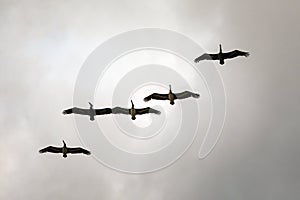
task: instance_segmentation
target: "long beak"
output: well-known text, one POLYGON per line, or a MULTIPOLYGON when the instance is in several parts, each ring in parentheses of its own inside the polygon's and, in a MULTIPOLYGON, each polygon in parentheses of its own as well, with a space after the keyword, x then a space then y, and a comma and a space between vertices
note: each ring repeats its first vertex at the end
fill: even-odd
POLYGON ((93 104, 89 102, 88 102, 91 108, 92 106, 93 108, 93 104))
POLYGON ((66 145, 65 141, 63 140, 62 140, 64 145, 66 145))
POLYGON ((134 108, 134 105, 132 100, 131 99, 132 108, 134 108))

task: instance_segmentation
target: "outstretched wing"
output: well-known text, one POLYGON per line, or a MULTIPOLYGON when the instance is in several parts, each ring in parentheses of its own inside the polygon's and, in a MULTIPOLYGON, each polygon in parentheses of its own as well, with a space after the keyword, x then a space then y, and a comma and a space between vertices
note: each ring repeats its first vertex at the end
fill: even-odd
POLYGON ((67 152, 73 154, 77 154, 82 153, 88 155, 92 154, 91 153, 91 152, 87 150, 80 147, 76 147, 72 148, 67 148, 67 152))
POLYGON ((218 60, 219 59, 218 54, 209 54, 205 53, 195 59, 194 60, 195 63, 197 63, 202 60, 218 60))
POLYGON ((90 110, 88 109, 82 109, 80 108, 74 107, 63 111, 62 113, 65 115, 68 114, 73 114, 71 113, 85 115, 90 115, 90 110))
POLYGON ((237 50, 233 50, 233 51, 225 53, 223 53, 224 59, 228 59, 237 57, 238 56, 243 56, 248 57, 250 55, 249 52, 245 52, 237 50))
POLYGON ((130 114, 130 109, 118 107, 116 107, 112 109, 112 113, 115 114, 130 114))
POLYGON ((183 99, 191 97, 195 98, 199 98, 200 96, 199 94, 188 91, 183 91, 185 92, 177 93, 174 94, 176 99, 183 99))
POLYGON ((57 147, 49 146, 47 147, 40 150, 39 149, 39 153, 47 153, 45 152, 54 153, 62 153, 62 148, 61 147, 57 147))
POLYGON ((112 109, 110 108, 105 108, 103 109, 96 109, 95 112, 96 115, 100 115, 111 114, 112 113, 112 109))
POLYGON ((161 100, 168 100, 168 94, 162 94, 154 93, 144 98, 145 103, 146 102, 152 100, 150 99, 161 100))
POLYGON ((136 114, 141 115, 150 113, 157 114, 159 114, 157 115, 161 114, 161 112, 152 108, 148 107, 147 108, 137 109, 136 110, 136 114))

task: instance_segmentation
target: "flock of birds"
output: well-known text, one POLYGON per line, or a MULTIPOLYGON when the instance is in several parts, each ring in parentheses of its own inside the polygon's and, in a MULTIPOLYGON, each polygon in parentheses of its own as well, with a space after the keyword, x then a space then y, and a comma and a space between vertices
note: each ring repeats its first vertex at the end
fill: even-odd
MULTIPOLYGON (((159 115, 161 112, 157 110, 150 107, 142 108, 135 108, 133 101, 131 99, 131 108, 126 108, 118 107, 110 108, 94 109, 93 104, 89 102, 90 107, 87 109, 75 107, 67 109, 62 112, 64 115, 73 114, 85 115, 89 116, 91 121, 95 120, 95 116, 101 115, 114 114, 121 114, 130 115, 132 120, 136 120, 136 115, 151 114, 155 114, 159 115)), ((195 93, 188 91, 177 93, 173 93, 170 84, 169 86, 169 93, 162 94, 158 93, 154 93, 144 98, 144 101, 147 102, 151 100, 168 100, 172 106, 175 104, 175 100, 180 100, 192 97, 194 98, 198 98, 201 96, 197 93, 195 93)), ((211 54, 205 53, 195 59, 194 62, 197 63, 203 60, 219 60, 219 64, 221 65, 225 64, 225 59, 231 59, 240 56, 248 57, 250 55, 249 52, 245 52, 238 50, 234 50, 229 52, 223 53, 221 43, 219 46, 219 53, 215 54, 211 54)), ((84 148, 78 147, 67 147, 65 142, 63 139, 63 147, 59 147, 49 146, 38 151, 41 153, 62 153, 64 158, 66 158, 68 153, 73 154, 82 154, 89 155, 92 153, 84 148)))

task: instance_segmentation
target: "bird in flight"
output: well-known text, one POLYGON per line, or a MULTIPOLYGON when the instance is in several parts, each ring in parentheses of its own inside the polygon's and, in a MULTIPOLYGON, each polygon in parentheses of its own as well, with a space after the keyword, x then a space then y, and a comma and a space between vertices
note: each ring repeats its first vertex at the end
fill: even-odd
POLYGON ((186 91, 179 93, 173 93, 171 87, 171 85, 169 85, 169 92, 168 94, 164 94, 154 93, 144 98, 144 101, 147 102, 151 100, 151 99, 160 100, 169 100, 171 105, 173 105, 175 104, 174 100, 179 99, 183 99, 191 97, 195 98, 199 98, 200 96, 199 94, 188 91, 186 91))
POLYGON ((112 113, 112 109, 111 108, 95 109, 93 108, 93 104, 89 102, 90 108, 88 109, 84 109, 76 107, 75 107, 68 109, 64 110, 62 113, 65 115, 74 113, 75 114, 86 115, 90 116, 90 120, 92 121, 96 119, 94 117, 97 115, 101 115, 110 114, 112 113))
POLYGON ((64 158, 66 158, 68 153, 73 154, 80 154, 80 153, 88 155, 92 154, 87 150, 80 147, 67 147, 65 142, 63 139, 63 147, 57 147, 49 146, 44 148, 40 150, 39 149, 39 153, 62 153, 64 158))
POLYGON ((245 52, 238 50, 234 50, 229 52, 223 53, 222 51, 222 47, 220 43, 219 48, 220 48, 219 53, 215 54, 211 54, 205 53, 202 55, 198 57, 193 61, 196 63, 197 63, 202 60, 219 60, 220 65, 223 65, 225 63, 225 59, 231 59, 240 56, 248 57, 250 55, 249 52, 245 52))
POLYGON ((157 115, 161 114, 161 112, 152 108, 148 107, 144 108, 138 108, 140 109, 135 108, 132 99, 131 101, 132 107, 128 109, 129 108, 126 108, 116 107, 112 109, 112 113, 115 114, 124 114, 131 115, 131 119, 134 120, 136 119, 136 115, 140 115, 152 113, 157 115))

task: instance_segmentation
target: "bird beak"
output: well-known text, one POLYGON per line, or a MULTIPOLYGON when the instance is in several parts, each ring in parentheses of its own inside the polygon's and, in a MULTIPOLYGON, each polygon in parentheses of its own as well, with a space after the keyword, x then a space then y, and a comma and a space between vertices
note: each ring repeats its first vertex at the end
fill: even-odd
POLYGON ((131 100, 132 107, 134 107, 133 101, 131 100))

